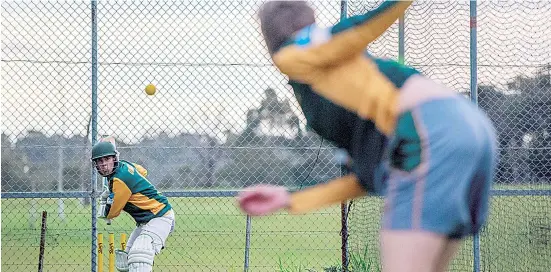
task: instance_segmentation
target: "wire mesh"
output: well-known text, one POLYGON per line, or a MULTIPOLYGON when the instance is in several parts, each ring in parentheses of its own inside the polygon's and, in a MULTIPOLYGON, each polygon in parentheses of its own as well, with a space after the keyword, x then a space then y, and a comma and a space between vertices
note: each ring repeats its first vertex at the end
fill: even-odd
MULTIPOLYGON (((2 192, 28 192, 83 191, 90 189, 90 168, 87 151, 90 145, 86 133, 91 110, 90 101, 90 12, 89 3, 77 2, 2 1, 2 107, 1 172, 2 192)), ((44 256, 44 271, 82 271, 90 268, 90 213, 87 207, 89 200, 40 198, 36 199, 2 199, 2 271, 31 271, 37 269, 39 257, 40 215, 43 210, 48 211, 48 226, 44 256)))
MULTIPOLYGON (((150 180, 163 190, 214 190, 238 188, 261 182, 283 185, 304 186, 338 175, 338 168, 333 164, 330 146, 322 146, 318 137, 305 130, 303 118, 285 80, 272 65, 263 46, 256 15, 260 2, 246 1, 198 1, 194 2, 98 2, 99 68, 99 133, 115 135, 118 140, 122 158, 140 163, 150 170, 150 180), (156 85, 157 93, 153 96, 146 96, 143 89, 149 83, 156 85)), ((171 198, 176 213, 182 220, 171 239, 175 247, 167 247, 165 255, 155 262, 162 271, 177 270, 184 266, 186 271, 200 270, 219 271, 242 268, 245 249, 245 218, 236 210, 232 199, 216 198, 192 200, 171 198)), ((338 213, 321 213, 309 219, 281 216, 263 220, 253 220, 250 245, 250 270, 271 271, 279 265, 292 266, 298 263, 320 267, 339 263, 338 213), (333 247, 324 247, 322 240, 331 239, 333 247)), ((340 15, 340 3, 322 5, 315 3, 323 22, 336 23, 340 15)))
MULTIPOLYGON (((259 34, 256 12, 261 2, 233 1, 190 1, 128 2, 99 1, 97 5, 98 37, 98 136, 107 134, 115 136, 122 159, 141 164, 149 170, 148 178, 162 191, 203 190, 228 190, 260 182, 303 187, 337 176, 340 170, 333 161, 333 148, 305 128, 305 121, 284 79, 269 62, 259 34), (146 96, 143 88, 150 83, 157 87, 155 96, 146 96)), ((3 51, 5 98, 2 150, 3 192, 90 191, 90 165, 89 161, 90 133, 91 40, 90 3, 46 3, 6 1, 1 4, 4 14, 3 51)), ((233 198, 170 198, 179 219, 175 233, 169 238, 167 250, 157 257, 155 266, 164 271, 221 270, 243 267, 245 228, 246 218, 234 207, 233 198)), ((279 217, 285 220, 253 220, 250 269, 270 271, 279 266, 310 265, 320 267, 340 263, 339 213, 322 211, 309 218, 279 217), (333 246, 327 247, 325 243, 329 238, 333 246)), ((90 252, 72 262, 63 262, 59 254, 48 253, 47 244, 45 269, 80 271, 87 266, 90 252)), ((109 232, 130 234, 134 226, 131 219, 124 215, 110 226, 98 220, 97 232, 106 236, 109 232)), ((323 24, 333 24, 340 18, 340 3, 313 3, 323 24)), ((65 218, 74 217, 66 211, 70 207, 90 214, 87 200, 64 199, 65 218)), ((23 249, 13 246, 14 255, 5 258, 16 264, 23 249)), ((53 222, 46 241, 53 239, 55 231, 64 231, 53 222)), ((80 246, 88 248, 91 242, 88 234, 78 241, 80 246)), ((62 222, 60 213, 52 213, 49 220, 62 222)), ((89 218, 83 219, 74 225, 90 227, 89 218)), ((10 200, 4 201, 4 212, 13 210, 10 200)), ((71 249, 63 245, 56 245, 59 252, 71 249)), ((13 270, 3 262, 3 269, 13 270)))
MULTIPOLYGON (((477 29, 478 48, 472 48, 478 52, 478 103, 487 113, 495 124, 499 135, 501 160, 496 175, 494 189, 500 190, 517 189, 549 189, 551 177, 548 170, 551 153, 550 131, 551 103, 550 67, 551 53, 549 44, 550 30, 549 20, 551 5, 548 1, 531 1, 513 2, 479 1, 477 5, 478 17, 471 21, 468 1, 420 1, 413 4, 406 13, 404 31, 405 63, 413 66, 431 78, 443 83, 468 96, 470 92, 470 27, 473 22, 477 29)), ((528 193, 522 196, 495 196, 492 200, 492 208, 488 226, 481 233, 481 258, 480 271, 549 271, 551 252, 549 245, 549 221, 551 208, 548 196, 538 196, 528 193)), ((377 199, 367 198, 353 202, 349 218, 351 260, 358 256, 377 264, 379 260, 377 232, 380 227, 380 214, 383 204, 377 199)), ((388 55, 397 59, 395 51, 398 46, 398 22, 370 49, 377 55, 388 55)), ((466 240, 451 267, 451 271, 473 271, 475 254, 472 240, 466 240)), ((348 1, 349 15, 359 14, 378 5, 375 1, 348 1)))
MULTIPOLYGON (((341 175, 334 157, 335 149, 305 127, 305 120, 284 78, 273 66, 263 45, 256 14, 260 1, 98 1, 98 135, 115 135, 121 158, 146 166, 150 179, 162 192, 197 191, 221 192, 261 182, 301 188, 341 175), (156 95, 147 96, 143 90, 150 83, 157 87, 156 95)), ((89 2, 2 1, 2 192, 91 192, 91 167, 89 160, 91 141, 91 11, 89 2)), ((496 124, 500 140, 501 160, 496 178, 496 189, 549 189, 551 162, 550 23, 551 3, 543 1, 503 2, 481 1, 478 6, 478 102, 496 124)), ((250 255, 249 267, 252 271, 337 269, 341 259, 340 213, 337 206, 303 217, 294 217, 283 214, 252 220, 250 248, 246 248, 246 219, 235 207, 232 197, 170 197, 177 216, 175 232, 168 240, 166 250, 155 258, 155 265, 162 271, 228 271, 242 269, 246 249, 250 255)), ((2 198, 2 271, 33 271, 38 263, 39 213, 48 210, 48 226, 45 255, 45 271, 81 271, 90 269, 92 225, 89 198, 68 198, 8 199, 2 198)), ((465 2, 421 1, 414 4, 406 14, 404 33, 405 62, 462 93, 470 93, 469 3, 465 2)), ((551 267, 549 218, 551 214, 549 196, 494 196, 490 223, 481 236, 481 271, 547 271, 551 267)), ((381 199, 365 198, 353 202, 349 219, 348 239, 352 267, 357 256, 378 266, 377 232, 380 225, 381 199)), ((368 48, 373 55, 398 59, 400 39, 398 24, 394 24, 385 34, 368 48)), ((341 1, 311 1, 322 25, 335 24, 341 16, 341 1)), ((130 234, 134 226, 130 217, 124 214, 110 226, 98 220, 97 233, 114 233, 118 242, 121 233, 130 234)), ((452 271, 473 270, 473 244, 468 240, 452 266, 452 271)), ((347 16, 360 14, 378 6, 382 1, 346 1, 347 16)))
MULTIPOLYGON (((548 19, 551 14, 551 1, 489 2, 483 1, 478 4, 479 51, 478 55, 479 99, 480 106, 486 110, 496 125, 497 131, 500 141, 501 160, 497 171, 495 189, 519 188, 526 189, 549 189, 551 182, 550 167, 551 143, 550 139, 551 125, 551 40, 551 23, 548 19)), ((490 223, 481 236, 481 271, 548 271, 551 266, 551 256, 550 233, 551 203, 549 196, 525 195, 527 196, 494 197, 490 223)))
POLYGON ((2 242, 2 262, 1 267, 3 271, 34 271, 38 268, 41 224, 41 214, 43 210, 48 212, 43 266, 45 271, 58 271, 62 269, 69 271, 85 271, 89 269, 91 233, 90 228, 91 217, 88 209, 84 209, 78 199, 64 199, 63 218, 60 213, 58 199, 2 199, 2 232, 1 236, 2 242))

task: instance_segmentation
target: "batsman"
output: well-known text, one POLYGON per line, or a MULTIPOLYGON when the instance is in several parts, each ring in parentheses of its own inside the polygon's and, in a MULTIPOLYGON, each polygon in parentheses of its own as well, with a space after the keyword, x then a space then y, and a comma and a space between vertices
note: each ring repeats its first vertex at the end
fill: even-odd
POLYGON ((98 217, 108 220, 113 219, 120 215, 123 210, 129 214, 136 221, 136 227, 129 237, 127 244, 126 251, 120 250, 115 251, 116 257, 115 267, 120 271, 141 272, 148 272, 152 271, 155 255, 159 254, 164 247, 167 237, 173 232, 175 223, 175 214, 167 198, 158 192, 147 178, 148 171, 140 165, 119 159, 119 154, 113 141, 103 140, 93 146, 91 160, 98 173, 107 179, 107 187, 101 195, 98 217))
POLYGON ((249 214, 259 216, 285 209, 292 213, 304 213, 331 204, 363 196, 367 193, 384 196, 385 203, 380 234, 380 249, 383 272, 444 272, 457 252, 465 237, 478 233, 488 217, 490 187, 496 163, 496 140, 493 126, 485 114, 469 101, 453 90, 428 78, 415 69, 391 60, 375 57, 366 51, 367 46, 385 32, 412 4, 408 1, 386 1, 377 8, 364 14, 348 18, 331 27, 325 28, 316 24, 314 10, 304 1, 271 1, 264 4, 259 13, 262 33, 272 60, 279 70, 286 75, 309 126, 321 136, 348 152, 351 159, 349 175, 293 193, 280 186, 260 185, 245 189, 238 197, 239 206, 249 214))

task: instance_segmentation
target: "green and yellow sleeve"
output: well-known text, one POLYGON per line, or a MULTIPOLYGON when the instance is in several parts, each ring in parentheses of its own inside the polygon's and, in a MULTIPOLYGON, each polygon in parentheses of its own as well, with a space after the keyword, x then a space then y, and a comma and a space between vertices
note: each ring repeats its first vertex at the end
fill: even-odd
POLYGON ((106 219, 111 219, 119 216, 124 207, 130 198, 132 193, 129 187, 121 180, 117 178, 113 178, 113 184, 112 191, 114 196, 113 198, 113 202, 106 219))
POLYGON ((321 68, 334 65, 348 60, 364 53, 367 46, 385 32, 398 18, 404 14, 406 10, 412 3, 412 1, 386 1, 376 9, 363 14, 346 19, 329 29, 320 29, 315 26, 310 26, 305 28, 297 33, 293 44, 289 46, 284 47, 278 52, 273 57, 275 63, 279 69, 290 77, 308 84, 312 77, 311 73, 312 67, 321 68))

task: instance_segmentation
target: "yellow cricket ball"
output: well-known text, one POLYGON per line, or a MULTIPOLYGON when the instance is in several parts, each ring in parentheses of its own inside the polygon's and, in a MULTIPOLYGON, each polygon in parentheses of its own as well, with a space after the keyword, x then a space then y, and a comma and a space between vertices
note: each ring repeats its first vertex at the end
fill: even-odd
POLYGON ((154 95, 156 91, 156 89, 155 85, 151 84, 148 84, 145 88, 145 92, 149 95, 154 95))

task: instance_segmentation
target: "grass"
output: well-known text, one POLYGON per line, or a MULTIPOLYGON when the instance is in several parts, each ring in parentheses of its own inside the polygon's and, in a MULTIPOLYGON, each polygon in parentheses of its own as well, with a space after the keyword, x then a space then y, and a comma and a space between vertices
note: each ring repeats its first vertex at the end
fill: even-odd
MULTIPOLYGON (((90 269, 91 224, 90 207, 84 207, 75 199, 64 199, 66 219, 62 221, 57 212, 58 201, 54 199, 2 199, 2 271, 27 271, 36 270, 39 250, 40 222, 40 214, 42 210, 48 211, 48 231, 45 255, 45 271, 85 271, 90 269), (37 217, 34 226, 29 223, 31 217, 29 211, 35 209, 37 217)), ((176 210, 176 225, 174 233, 168 238, 166 250, 156 257, 156 267, 161 271, 220 271, 243 270, 245 253, 246 219, 235 206, 233 198, 172 198, 171 202, 176 210)), ((340 260, 340 211, 338 206, 315 213, 303 216, 294 216, 279 214, 270 217, 253 219, 250 246, 250 263, 251 271, 274 271, 278 266, 278 258, 288 261, 303 260, 304 266, 320 268, 334 264, 340 260)), ((98 232, 104 232, 104 245, 107 246, 108 232, 116 233, 116 247, 119 248, 119 237, 123 232, 129 235, 134 226, 130 217, 124 213, 121 217, 114 220, 112 226, 107 226, 102 220, 98 221, 98 232)), ((104 249, 104 271, 107 271, 107 247, 104 249)))
MULTIPOLYGON (((36 271, 38 257, 40 228, 40 211, 48 210, 48 231, 45 255, 45 271, 86 271, 90 269, 91 224, 90 207, 84 207, 75 199, 64 199, 66 219, 62 220, 57 213, 58 199, 2 199, 2 228, 1 271, 36 271), (35 221, 30 219, 33 209, 36 215, 35 221)), ((175 232, 168 238, 166 250, 156 257, 155 265, 159 271, 242 271, 244 264, 246 219, 235 206, 233 198, 171 198, 177 217, 175 232)), ((252 220, 249 262, 250 271, 339 271, 341 259, 340 244, 340 209, 338 205, 319 212, 302 216, 291 216, 283 213, 252 220)), ((549 196, 493 197, 490 222, 481 235, 481 264, 484 271, 549 271, 551 267, 551 200, 549 196)), ((380 271, 377 244, 377 236, 382 200, 375 198, 365 198, 354 203, 349 220, 350 230, 350 271, 380 271)), ((109 226, 98 220, 98 232, 104 232, 104 245, 107 245, 108 232, 116 233, 116 248, 119 248, 119 237, 123 232, 129 235, 134 226, 130 217, 124 214, 109 226)), ((472 271, 473 255, 472 241, 468 239, 452 266, 452 271, 472 271)), ((107 246, 104 257, 104 271, 107 271, 107 246)))
MULTIPOLYGON (((492 198, 490 217, 487 225, 482 231, 480 237, 481 271, 487 271, 513 272, 520 271, 536 271, 540 272, 551 271, 551 196, 501 196, 492 198)), ((374 198, 367 198, 359 201, 352 207, 349 223, 351 231, 350 246, 352 251, 362 256, 360 259, 371 264, 379 264, 377 248, 376 231, 380 225, 379 214, 382 207, 382 201, 374 198)), ((452 265, 451 271, 473 271, 473 240, 466 240, 452 265)), ((366 269, 361 271, 378 271, 366 269)), ((350 261, 354 261, 353 255, 350 261)))
POLYGON ((380 266, 377 261, 374 260, 374 256, 369 256, 372 254, 366 245, 362 251, 351 252, 350 257, 350 271, 362 271, 366 272, 371 271, 381 271, 380 266))
POLYGON ((496 190, 551 190, 551 184, 535 183, 533 184, 524 184, 520 185, 516 184, 497 184, 493 185, 493 189, 496 190))

